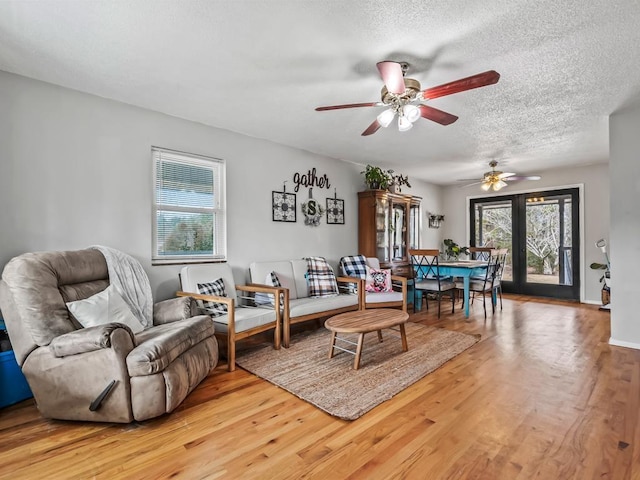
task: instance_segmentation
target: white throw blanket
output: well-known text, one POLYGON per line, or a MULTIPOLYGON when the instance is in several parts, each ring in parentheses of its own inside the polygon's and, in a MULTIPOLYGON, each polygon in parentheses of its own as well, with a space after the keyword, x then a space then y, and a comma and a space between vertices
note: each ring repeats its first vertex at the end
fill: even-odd
POLYGON ((149 280, 147 275, 138 261, 129 255, 113 248, 102 246, 92 246, 90 247, 98 250, 104 255, 108 268, 109 278, 110 284, 114 285, 138 320, 147 328, 153 325, 153 298, 149 280))

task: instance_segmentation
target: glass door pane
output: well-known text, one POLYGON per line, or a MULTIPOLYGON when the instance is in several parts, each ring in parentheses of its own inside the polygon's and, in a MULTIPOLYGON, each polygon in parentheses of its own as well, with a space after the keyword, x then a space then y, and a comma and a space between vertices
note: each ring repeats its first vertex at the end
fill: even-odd
POLYGON ((569 286, 573 285, 572 216, 572 195, 559 195, 555 196, 526 196, 526 283, 564 285, 569 286))
POLYGON ((389 237, 389 232, 390 228, 389 219, 389 209, 387 199, 379 199, 376 204, 376 234, 377 256, 382 262, 390 262, 389 237))
POLYGON ((513 277, 512 252, 513 235, 512 231, 513 225, 513 208, 511 200, 500 199, 502 200, 477 202, 474 204, 475 230, 475 247, 489 246, 495 248, 507 248, 509 251, 503 275, 503 281, 512 281, 513 277))
POLYGON ((392 211, 392 230, 391 234, 392 240, 392 256, 393 260, 400 261, 405 260, 407 255, 406 251, 407 215, 407 207, 403 204, 393 204, 392 211))

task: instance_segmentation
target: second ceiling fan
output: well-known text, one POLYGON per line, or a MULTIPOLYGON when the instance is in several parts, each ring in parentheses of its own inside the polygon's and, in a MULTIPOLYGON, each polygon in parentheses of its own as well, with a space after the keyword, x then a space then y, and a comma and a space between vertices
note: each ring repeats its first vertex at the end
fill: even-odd
POLYGON ((495 169, 499 163, 493 159, 489 164, 491 171, 484 173, 482 179, 469 179, 457 180, 460 182, 473 182, 462 186, 465 187, 476 185, 481 185, 481 188, 486 191, 491 190, 498 191, 509 184, 507 182, 530 180, 540 180, 541 176, 537 175, 524 176, 509 172, 503 172, 495 169))
POLYGON ((448 125, 456 121, 459 117, 426 105, 421 102, 497 83, 500 77, 499 73, 492 70, 423 90, 417 80, 403 77, 409 64, 390 61, 384 61, 376 64, 385 85, 382 89, 380 102, 359 103, 317 107, 315 111, 324 111, 351 108, 366 107, 387 107, 361 135, 365 136, 373 134, 381 127, 386 127, 398 116, 398 130, 406 131, 412 128, 414 122, 420 118, 424 118, 443 125, 448 125))

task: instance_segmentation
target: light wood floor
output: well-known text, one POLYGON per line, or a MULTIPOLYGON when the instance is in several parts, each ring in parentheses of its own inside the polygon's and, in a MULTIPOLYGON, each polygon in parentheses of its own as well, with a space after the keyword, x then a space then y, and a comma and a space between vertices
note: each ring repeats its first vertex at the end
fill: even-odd
POLYGON ((333 479, 632 479, 640 478, 640 351, 609 346, 609 314, 591 306, 514 297, 505 298, 504 310, 484 319, 481 302, 475 301, 469 321, 443 304, 443 315, 439 322, 431 312, 412 315, 411 320, 482 335, 482 341, 431 374, 354 422, 337 420, 292 395, 240 369, 230 373, 220 366, 172 414, 150 421, 128 425, 81 424, 43 420, 30 400, 0 411, 0 478, 23 479, 102 478, 156 479, 160 478, 291 479, 310 478, 333 479))

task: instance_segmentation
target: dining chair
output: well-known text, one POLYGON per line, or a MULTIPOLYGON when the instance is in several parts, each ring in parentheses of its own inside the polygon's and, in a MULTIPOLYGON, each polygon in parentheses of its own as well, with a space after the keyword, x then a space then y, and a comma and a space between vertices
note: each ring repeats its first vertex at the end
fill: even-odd
POLYGON ((493 301, 493 295, 497 273, 499 266, 499 256, 496 249, 490 252, 490 255, 488 261, 488 265, 485 271, 484 277, 482 279, 476 278, 470 278, 469 291, 474 293, 481 293, 482 295, 483 307, 485 319, 487 315, 486 308, 486 294, 490 293, 492 297, 491 299, 492 303, 492 313, 495 313, 495 305, 493 301))
POLYGON ((488 261, 491 255, 493 248, 489 247, 470 247, 468 248, 472 260, 481 260, 488 261))
MULTIPOLYGON (((484 261, 489 261, 493 248, 489 247, 470 247, 468 248, 471 260, 484 261)), ((464 284, 461 278, 456 278, 455 281, 456 285, 456 289, 459 297, 462 301, 464 306, 464 301, 462 293, 464 290, 464 284)), ((472 277, 471 280, 481 281, 485 280, 483 276, 478 277, 472 277)), ((472 302, 475 298, 475 292, 471 292, 473 293, 471 300, 472 302)))
POLYGON ((454 313, 455 305, 455 283, 450 276, 440 276, 438 262, 439 254, 439 249, 411 249, 409 252, 413 271, 414 281, 414 311, 416 307, 416 292, 420 290, 427 293, 421 297, 426 298, 426 305, 428 311, 428 294, 436 295, 438 300, 438 318, 440 318, 441 310, 441 300, 443 295, 448 295, 451 297, 452 313, 454 313))
POLYGON ((493 290, 495 290, 497 296, 499 293, 500 303, 500 308, 502 311, 502 279, 506 263, 506 259, 508 255, 508 249, 504 248, 505 249, 497 249, 493 250, 492 255, 497 256, 497 264, 494 282, 493 283, 493 290))

